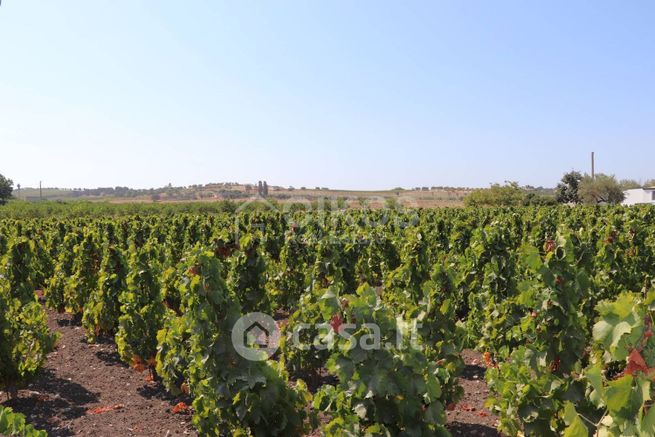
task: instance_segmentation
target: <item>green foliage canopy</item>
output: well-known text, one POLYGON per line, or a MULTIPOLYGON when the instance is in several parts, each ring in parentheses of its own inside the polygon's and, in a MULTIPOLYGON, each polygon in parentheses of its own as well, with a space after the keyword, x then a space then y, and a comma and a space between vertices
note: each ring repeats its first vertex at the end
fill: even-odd
POLYGON ((587 204, 619 204, 625 199, 625 195, 619 183, 614 176, 599 174, 593 178, 587 174, 581 179, 579 190, 580 199, 587 204))
POLYGON ((518 206, 522 204, 525 196, 524 190, 520 188, 517 182, 508 182, 504 185, 496 184, 492 184, 490 188, 474 190, 464 200, 466 206, 518 206))
POLYGON ((478 189, 473 191, 463 199, 466 206, 476 207, 481 206, 503 206, 507 207, 514 206, 541 205, 549 205, 555 203, 551 197, 537 194, 529 191, 519 186, 518 182, 507 182, 503 185, 493 183, 489 189, 478 189))
POLYGON ((580 203, 580 200, 578 192, 580 183, 583 178, 582 174, 576 171, 571 171, 563 176, 561 181, 556 188, 556 200, 560 203, 580 203))
POLYGON ((619 182, 619 183, 622 189, 624 190, 641 188, 642 184, 635 180, 631 179, 624 179, 619 182))
POLYGON ((7 178, 0 174, 0 205, 4 205, 12 196, 13 186, 13 181, 7 178))

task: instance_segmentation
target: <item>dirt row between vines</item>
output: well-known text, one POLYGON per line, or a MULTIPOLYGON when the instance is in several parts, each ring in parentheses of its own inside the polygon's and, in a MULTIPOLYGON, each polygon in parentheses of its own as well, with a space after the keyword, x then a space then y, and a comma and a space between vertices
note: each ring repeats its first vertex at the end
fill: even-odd
MULTIPOLYGON (((26 415, 29 422, 38 428, 46 430, 50 436, 63 437, 77 435, 114 436, 193 436, 197 435, 191 424, 191 416, 174 408, 178 403, 186 400, 175 398, 168 394, 160 384, 147 381, 147 373, 140 373, 124 365, 120 360, 114 343, 110 341, 88 345, 82 328, 74 321, 71 315, 48 311, 50 329, 60 333, 61 337, 56 350, 49 355, 45 368, 28 386, 20 390, 16 399, 6 401, 5 394, 0 392, 2 404, 26 415)), ((448 426, 454 436, 499 436, 494 426, 497 419, 486 410, 483 405, 488 393, 484 379, 484 368, 480 367, 480 356, 472 351, 465 351, 463 356, 467 365, 461 380, 466 395, 452 411, 448 411, 448 426)))

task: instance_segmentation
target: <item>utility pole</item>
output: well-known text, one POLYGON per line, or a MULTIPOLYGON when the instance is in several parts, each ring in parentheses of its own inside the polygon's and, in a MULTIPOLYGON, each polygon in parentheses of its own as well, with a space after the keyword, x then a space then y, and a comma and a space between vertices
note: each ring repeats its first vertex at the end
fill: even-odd
POLYGON ((39 191, 40 201, 42 201, 42 181, 39 181, 39 191))
POLYGON ((595 178, 595 153, 593 152, 591 152, 591 175, 593 181, 595 178))

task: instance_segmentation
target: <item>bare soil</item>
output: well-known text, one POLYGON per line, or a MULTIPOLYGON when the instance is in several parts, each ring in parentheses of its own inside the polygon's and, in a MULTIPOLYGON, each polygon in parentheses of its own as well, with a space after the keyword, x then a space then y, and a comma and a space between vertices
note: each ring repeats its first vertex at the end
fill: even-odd
POLYGON ((462 399, 452 410, 447 412, 448 428, 454 437, 477 436, 491 437, 502 436, 496 429, 497 417, 484 407, 485 402, 490 395, 484 378, 485 368, 482 364, 482 356, 477 352, 470 350, 464 350, 462 354, 466 366, 460 378, 460 384, 464 390, 464 395, 462 399))
POLYGON ((49 355, 45 368, 26 388, 19 390, 18 397, 2 403, 27 416, 27 420, 36 427, 47 431, 50 436, 63 437, 77 435, 110 436, 172 436, 197 435, 191 425, 191 417, 187 415, 173 414, 171 410, 181 399, 172 398, 159 384, 145 381, 148 372, 140 373, 122 364, 113 341, 106 341, 95 344, 88 344, 83 330, 70 314, 60 314, 48 311, 50 329, 61 334, 57 349, 49 355))

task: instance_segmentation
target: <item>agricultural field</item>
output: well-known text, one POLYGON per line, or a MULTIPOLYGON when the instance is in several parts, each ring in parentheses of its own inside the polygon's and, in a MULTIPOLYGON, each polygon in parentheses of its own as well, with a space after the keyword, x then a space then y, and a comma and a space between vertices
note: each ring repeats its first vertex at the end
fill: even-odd
POLYGON ((427 436, 474 435, 589 436, 655 436, 653 316, 655 312, 655 207, 544 207, 424 209, 376 209, 364 207, 329 212, 227 211, 68 216, 52 214, 36 218, 0 218, 0 434, 33 436, 104 435, 313 436, 427 436))
MULTIPOLYGON (((115 187, 88 189, 32 188, 23 188, 15 193, 17 199, 29 201, 47 200, 54 201, 76 201, 123 203, 135 203, 154 202, 158 203, 236 201, 248 201, 255 197, 257 190, 257 184, 223 183, 210 183, 210 184, 179 187, 169 186, 151 189, 133 189, 125 187, 115 187)), ((406 207, 445 207, 462 206, 464 197, 473 190, 468 188, 458 187, 416 187, 412 189, 397 188, 392 190, 365 191, 332 189, 325 187, 292 187, 270 186, 265 196, 268 201, 278 204, 310 203, 319 201, 329 203, 338 203, 353 208, 383 208, 390 201, 406 207)))

